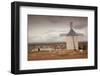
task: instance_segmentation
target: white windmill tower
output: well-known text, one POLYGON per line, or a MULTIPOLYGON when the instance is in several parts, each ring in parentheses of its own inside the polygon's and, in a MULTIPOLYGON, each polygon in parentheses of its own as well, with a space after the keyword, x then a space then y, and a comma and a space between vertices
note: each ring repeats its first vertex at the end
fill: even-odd
POLYGON ((78 49, 78 36, 81 36, 82 38, 83 34, 75 32, 75 30, 73 28, 73 22, 70 22, 70 29, 68 33, 61 34, 60 36, 65 36, 66 37, 67 49, 76 50, 78 49))

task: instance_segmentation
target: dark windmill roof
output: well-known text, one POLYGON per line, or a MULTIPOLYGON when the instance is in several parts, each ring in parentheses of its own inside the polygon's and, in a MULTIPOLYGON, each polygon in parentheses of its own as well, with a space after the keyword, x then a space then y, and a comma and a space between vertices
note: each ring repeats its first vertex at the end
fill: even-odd
POLYGON ((83 36, 83 34, 75 32, 73 28, 72 27, 72 21, 70 24, 70 30, 67 34, 65 33, 66 34, 61 34, 61 36, 83 36))
POLYGON ((72 29, 70 29, 69 34, 68 32, 67 36, 80 36, 84 34, 78 33, 77 33, 72 29))

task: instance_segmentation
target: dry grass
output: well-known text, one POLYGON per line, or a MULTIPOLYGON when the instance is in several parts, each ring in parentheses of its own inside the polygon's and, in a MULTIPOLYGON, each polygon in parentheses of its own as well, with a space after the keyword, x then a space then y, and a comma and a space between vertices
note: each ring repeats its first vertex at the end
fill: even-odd
POLYGON ((47 51, 33 52, 29 52, 28 55, 28 59, 29 61, 34 60, 49 60, 62 59, 77 59, 84 58, 88 58, 88 55, 86 51, 84 52, 77 51, 71 50, 65 50, 61 51, 57 51, 47 52, 49 51, 45 52, 47 51))

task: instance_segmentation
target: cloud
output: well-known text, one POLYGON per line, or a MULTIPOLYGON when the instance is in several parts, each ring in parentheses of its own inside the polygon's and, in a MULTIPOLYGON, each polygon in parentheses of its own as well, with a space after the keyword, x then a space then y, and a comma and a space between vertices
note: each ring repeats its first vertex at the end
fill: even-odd
POLYGON ((62 37, 58 36, 62 33, 68 33, 70 29, 70 22, 73 22, 73 28, 74 28, 76 32, 83 33, 84 33, 84 34, 86 37, 87 39, 87 32, 88 18, 86 17, 76 17, 72 16, 74 17, 68 16, 45 16, 39 15, 41 16, 37 15, 29 15, 28 18, 28 41, 29 43, 38 42, 55 42, 64 41, 64 37, 62 37), (85 31, 82 30, 85 29, 85 31))

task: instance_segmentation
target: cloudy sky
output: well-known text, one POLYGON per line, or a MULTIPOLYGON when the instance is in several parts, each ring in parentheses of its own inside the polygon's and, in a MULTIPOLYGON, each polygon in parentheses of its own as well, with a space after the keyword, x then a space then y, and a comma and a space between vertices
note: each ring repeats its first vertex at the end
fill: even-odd
POLYGON ((84 34, 84 37, 86 41, 87 39, 87 31, 88 25, 87 27, 88 23, 88 18, 86 17, 78 17, 62 16, 50 16, 34 15, 28 15, 28 43, 45 42, 61 42, 65 40, 65 37, 59 35, 65 33, 67 34, 69 32, 70 28, 70 22, 73 22, 73 27, 76 32, 84 34))

